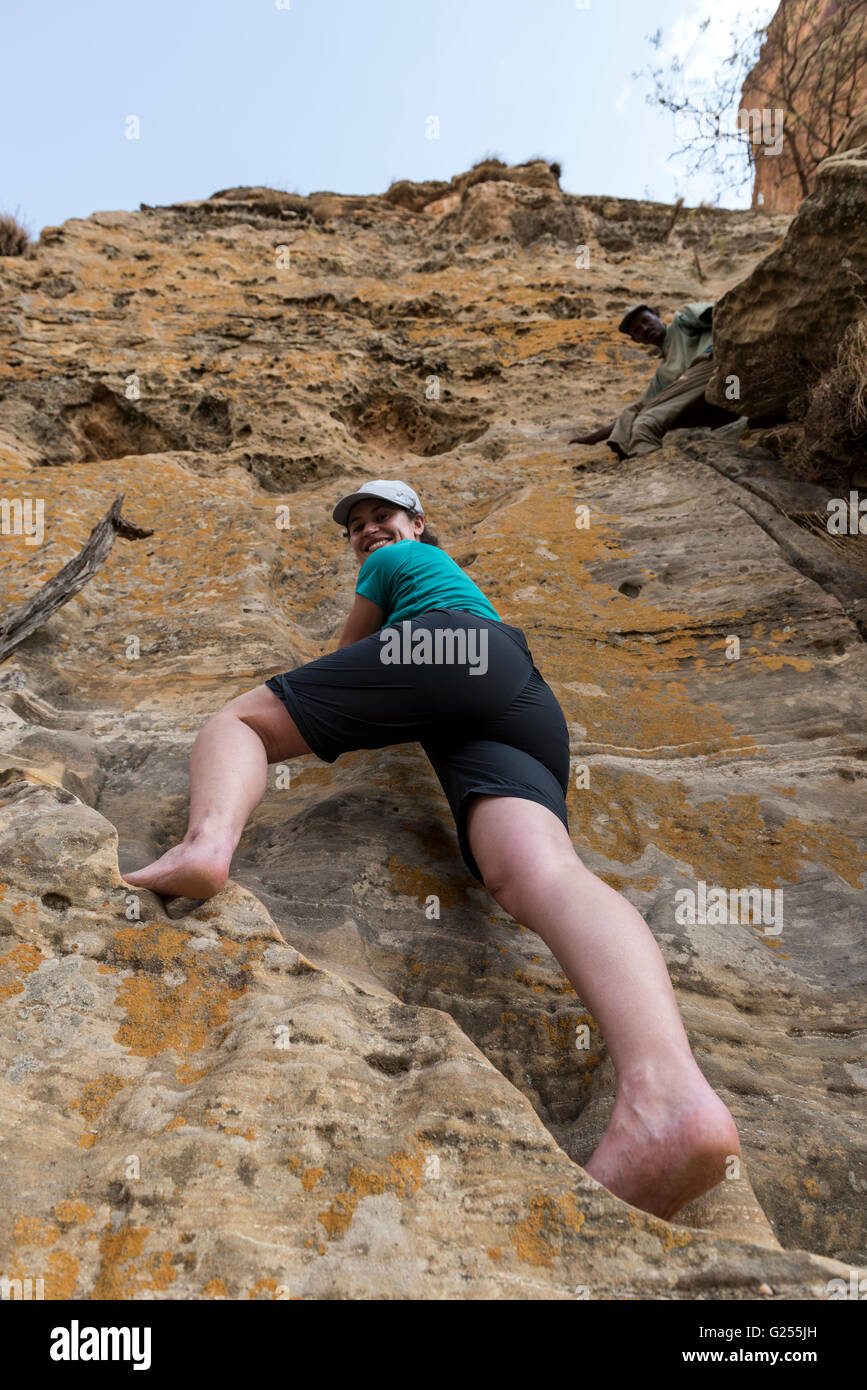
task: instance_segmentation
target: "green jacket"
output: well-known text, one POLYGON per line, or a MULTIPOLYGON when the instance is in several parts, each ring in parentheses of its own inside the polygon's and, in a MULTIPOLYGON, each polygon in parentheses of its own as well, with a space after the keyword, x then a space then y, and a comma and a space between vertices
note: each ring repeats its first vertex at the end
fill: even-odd
POLYGON ((645 391, 639 399, 642 404, 650 400, 675 381, 702 355, 712 355, 712 324, 713 302, 687 303, 676 311, 672 323, 667 330, 662 346, 663 360, 645 391))

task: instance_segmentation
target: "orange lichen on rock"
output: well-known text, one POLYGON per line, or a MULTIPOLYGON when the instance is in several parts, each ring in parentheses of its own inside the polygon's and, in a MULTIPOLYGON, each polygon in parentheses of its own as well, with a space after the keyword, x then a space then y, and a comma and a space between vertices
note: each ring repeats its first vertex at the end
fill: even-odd
POLYGON ((678 1229, 672 1226, 667 1222, 654 1217, 646 1213, 630 1209, 627 1214, 631 1223, 636 1230, 646 1231, 659 1239, 663 1252, 668 1252, 674 1249, 680 1249, 692 1244, 692 1235, 688 1230, 678 1229))
POLYGON ((211 1299, 228 1298, 228 1291, 225 1282, 220 1277, 215 1277, 202 1287, 200 1297, 211 1299))
POLYGON ((45 957, 39 947, 30 943, 19 943, 0 959, 0 1001, 25 990, 22 977, 37 970, 45 957))
POLYGON ((417 864, 402 862, 396 855, 392 855, 389 860, 388 868, 397 892, 416 899, 424 907, 429 896, 433 895, 438 898, 440 908, 453 906, 467 899, 467 886, 456 879, 451 882, 446 878, 426 872, 417 864))
POLYGON ((204 953, 189 949, 189 935, 175 928, 156 923, 139 929, 123 929, 116 934, 114 940, 118 957, 138 968, 138 973, 119 982, 116 1003, 126 1010, 126 1017, 114 1038, 137 1056, 152 1057, 172 1047, 182 1056, 204 1048, 212 1031, 227 1022, 230 1003, 244 995, 247 986, 245 981, 231 982, 224 968, 209 960, 204 953), (169 984, 161 976, 151 973, 155 964, 167 972, 174 970, 183 976, 182 982, 169 984))
POLYGON ((770 887, 783 882, 798 882, 803 868, 818 859, 854 887, 867 868, 867 857, 859 853, 856 841, 833 825, 811 826, 793 816, 769 829, 761 811, 761 798, 756 794, 734 793, 726 798, 711 798, 690 806, 688 786, 679 779, 664 782, 647 775, 597 765, 593 771, 596 796, 592 803, 577 796, 574 813, 583 837, 606 856, 628 863, 641 856, 648 842, 656 845, 673 859, 691 864, 704 880, 736 885, 743 880, 745 863, 749 863, 750 880, 770 887), (609 813, 628 807, 628 817, 611 815, 601 827, 595 815, 601 799, 609 813))
POLYGON ((36 1216, 30 1217, 22 1215, 16 1219, 13 1230, 13 1237, 17 1245, 30 1245, 47 1246, 56 1242, 60 1236, 60 1231, 57 1225, 43 1223, 42 1219, 36 1216))
POLYGON ((530 1199, 530 1214, 516 1223, 510 1235, 519 1260, 530 1265, 551 1267, 555 1258, 564 1253, 574 1236, 580 1233, 586 1219, 572 1192, 557 1196, 538 1190, 530 1199))
POLYGON ((61 1300, 74 1298, 80 1265, 79 1259, 69 1251, 50 1251, 46 1256, 45 1295, 47 1299, 61 1300))
POLYGON ((114 1232, 109 1226, 100 1241, 101 1262, 91 1297, 95 1300, 116 1300, 140 1297, 145 1291, 164 1292, 176 1278, 171 1251, 161 1250, 148 1254, 143 1253, 149 1228, 126 1226, 114 1232))
POLYGON ((86 1084, 78 1099, 70 1102, 70 1109, 78 1109, 86 1122, 92 1122, 112 1097, 127 1084, 124 1079, 111 1073, 107 1073, 86 1084))
POLYGON ((424 1152, 421 1147, 414 1153, 396 1152, 388 1156, 388 1164, 391 1171, 386 1173, 368 1172, 357 1166, 352 1167, 347 1176, 347 1190, 337 1194, 329 1209, 318 1214, 317 1219, 325 1228, 331 1241, 343 1233, 351 1222, 359 1201, 364 1197, 379 1195, 390 1189, 397 1196, 402 1198, 412 1194, 421 1186, 424 1157, 424 1152))
POLYGON ((54 1213, 55 1218, 61 1226, 70 1226, 76 1224, 81 1224, 90 1219, 93 1214, 93 1209, 82 1201, 75 1199, 63 1199, 55 1204, 54 1213))
POLYGON ((261 1294, 266 1293, 270 1295, 272 1299, 277 1296, 278 1286, 277 1280, 271 1277, 262 1277, 248 1292, 248 1299, 258 1299, 261 1294))
POLYGON ((11 1253, 8 1272, 9 1280, 30 1280, 34 1288, 39 1288, 37 1281, 42 1280, 41 1296, 47 1301, 73 1298, 79 1270, 79 1259, 69 1252, 61 1250, 45 1251, 38 1255, 32 1254, 25 1260, 17 1247, 11 1253))

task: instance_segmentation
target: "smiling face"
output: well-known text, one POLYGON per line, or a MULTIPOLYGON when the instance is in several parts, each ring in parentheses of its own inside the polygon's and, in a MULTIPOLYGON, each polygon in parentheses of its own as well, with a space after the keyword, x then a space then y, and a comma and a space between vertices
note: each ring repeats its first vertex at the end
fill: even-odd
POLYGON ((650 310, 641 310, 630 319, 627 326, 628 335, 637 343, 661 347, 667 331, 665 325, 656 313, 650 310))
POLYGON ((379 545, 395 543, 405 539, 418 539, 425 526, 423 515, 411 520, 406 510, 388 501, 371 498, 356 502, 350 510, 347 525, 350 543, 360 565, 379 545))

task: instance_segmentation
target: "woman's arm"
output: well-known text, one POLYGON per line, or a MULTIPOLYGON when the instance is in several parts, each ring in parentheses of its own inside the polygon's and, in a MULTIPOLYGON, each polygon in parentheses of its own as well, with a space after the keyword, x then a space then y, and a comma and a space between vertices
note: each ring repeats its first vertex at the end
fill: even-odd
POLYGON ((379 605, 357 593, 354 605, 343 629, 338 644, 338 650, 376 632, 382 625, 385 615, 379 605))

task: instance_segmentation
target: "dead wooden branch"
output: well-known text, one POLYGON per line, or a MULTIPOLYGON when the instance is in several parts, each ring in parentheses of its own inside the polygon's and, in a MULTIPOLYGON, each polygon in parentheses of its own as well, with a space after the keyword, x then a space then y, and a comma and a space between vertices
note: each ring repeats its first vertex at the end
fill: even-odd
POLYGON ((674 228, 676 222, 683 207, 684 200, 683 197, 679 197, 674 206, 670 220, 663 235, 662 240, 665 244, 670 241, 674 228))
POLYGON ((109 553, 118 534, 129 540, 145 538, 153 534, 153 530, 140 527, 122 518, 121 511, 124 494, 120 494, 114 501, 108 512, 94 528, 78 555, 71 560, 30 599, 13 611, 0 625, 0 663, 29 635, 43 625, 51 615, 66 603, 93 577, 109 553))

